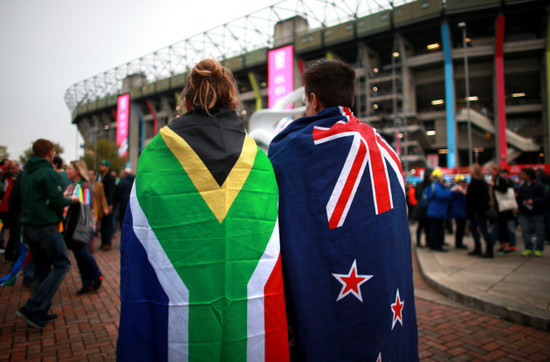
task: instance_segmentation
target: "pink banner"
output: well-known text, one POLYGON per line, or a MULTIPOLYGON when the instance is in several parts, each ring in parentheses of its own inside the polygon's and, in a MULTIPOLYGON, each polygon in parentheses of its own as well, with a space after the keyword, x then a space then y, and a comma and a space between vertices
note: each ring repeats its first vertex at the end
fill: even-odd
POLYGON ((271 51, 268 54, 268 107, 272 108, 277 101, 293 91, 294 90, 293 75, 293 46, 291 45, 271 51))
POLYGON ((125 94, 119 96, 117 100, 117 116, 116 114, 117 122, 117 134, 116 141, 118 146, 125 144, 127 144, 128 134, 129 113, 130 101, 130 94, 125 94))

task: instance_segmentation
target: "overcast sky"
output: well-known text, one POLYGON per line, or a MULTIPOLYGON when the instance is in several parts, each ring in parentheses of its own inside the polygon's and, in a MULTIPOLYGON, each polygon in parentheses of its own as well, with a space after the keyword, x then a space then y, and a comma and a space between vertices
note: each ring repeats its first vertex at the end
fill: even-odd
POLYGON ((276 0, 210 0, 206 1, 184 0, 100 0, 93 1, 73 0, 0 0, 0 145, 7 146, 11 159, 17 159, 37 138, 46 138, 61 144, 65 150, 62 156, 66 163, 81 156, 83 151, 77 147, 82 141, 71 121, 71 115, 64 101, 65 91, 73 84, 214 27, 225 23, 277 2, 276 0))

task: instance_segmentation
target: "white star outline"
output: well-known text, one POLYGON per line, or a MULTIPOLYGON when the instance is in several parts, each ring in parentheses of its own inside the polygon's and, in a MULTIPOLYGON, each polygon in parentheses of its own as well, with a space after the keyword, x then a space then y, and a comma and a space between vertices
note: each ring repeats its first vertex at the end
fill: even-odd
POLYGON ((357 274, 357 264, 355 259, 348 274, 340 274, 332 273, 333 276, 342 284, 342 288, 336 301, 339 301, 351 293, 358 299, 363 302, 360 286, 367 281, 373 277, 373 275, 361 275, 357 274), (346 288, 348 284, 345 280, 346 278, 350 278, 353 274, 356 278, 363 279, 357 283, 357 288, 358 292, 356 292, 354 288, 350 288, 350 289, 346 291, 346 288))
POLYGON ((405 302, 405 301, 400 299, 399 289, 397 289, 396 295, 395 302, 391 304, 391 307, 393 315, 392 329, 392 331, 395 326, 396 324, 398 320, 402 327, 403 325, 402 314, 405 302), (399 314, 396 314, 396 308, 399 304, 400 306, 399 314))

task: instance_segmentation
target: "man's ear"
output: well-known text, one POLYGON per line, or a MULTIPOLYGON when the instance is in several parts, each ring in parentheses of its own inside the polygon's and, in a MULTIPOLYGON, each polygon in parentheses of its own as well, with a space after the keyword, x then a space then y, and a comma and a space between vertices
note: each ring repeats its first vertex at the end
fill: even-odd
POLYGON ((310 95, 310 99, 314 110, 316 114, 317 114, 323 110, 324 108, 315 93, 311 92, 310 95))

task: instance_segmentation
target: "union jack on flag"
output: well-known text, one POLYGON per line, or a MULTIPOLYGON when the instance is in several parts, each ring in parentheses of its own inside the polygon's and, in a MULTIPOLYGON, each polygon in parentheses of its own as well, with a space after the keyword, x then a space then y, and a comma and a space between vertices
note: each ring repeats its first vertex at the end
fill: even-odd
POLYGON ((345 162, 327 206, 327 212, 330 228, 340 227, 344 222, 358 187, 367 163, 369 167, 369 177, 373 185, 372 190, 375 201, 375 213, 380 214, 393 208, 388 172, 385 159, 399 178, 401 189, 405 194, 401 165, 396 153, 380 136, 374 129, 360 122, 347 107, 342 107, 342 114, 348 121, 339 121, 330 128, 315 126, 313 130, 313 138, 316 145, 338 139, 342 137, 352 137, 353 141, 345 162))
POLYGON ((295 352, 301 360, 380 361, 418 360, 416 318, 412 272, 410 237, 403 180, 400 161, 394 150, 372 127, 359 121, 347 107, 330 107, 311 117, 300 118, 292 123, 277 135, 270 145, 269 156, 274 168, 279 188, 279 210, 281 253, 288 317, 296 344, 295 352))

